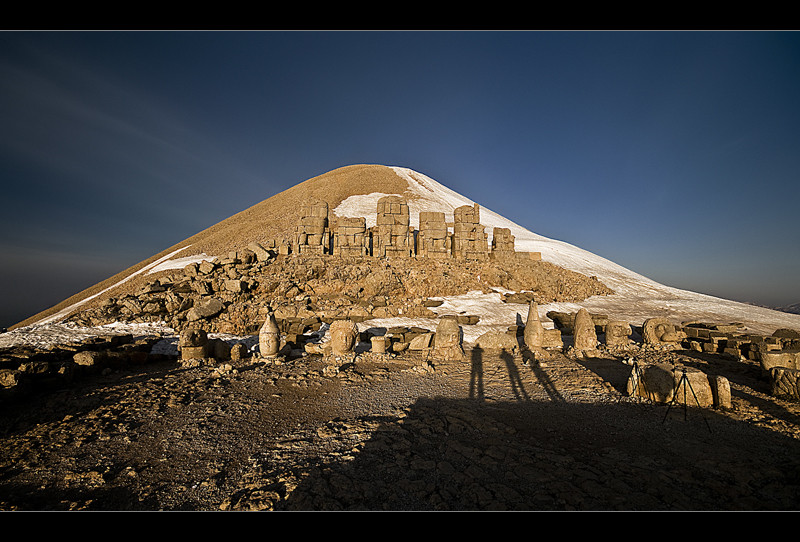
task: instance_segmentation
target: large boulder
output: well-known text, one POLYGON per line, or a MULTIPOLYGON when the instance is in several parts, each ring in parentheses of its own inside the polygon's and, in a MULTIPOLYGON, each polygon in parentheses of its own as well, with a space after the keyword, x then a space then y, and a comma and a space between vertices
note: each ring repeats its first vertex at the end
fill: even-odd
POLYGON ((256 242, 252 242, 246 247, 255 254, 256 259, 260 262, 266 262, 272 259, 272 254, 260 244, 256 242))
POLYGON ((408 347, 408 349, 416 351, 429 349, 433 343, 434 333, 430 333, 424 333, 417 335, 410 340, 408 347))
POLYGON ((519 347, 518 340, 516 336, 506 332, 494 330, 490 330, 479 337, 475 342, 475 347, 478 347, 484 350, 504 350, 510 352, 516 351, 519 347))
POLYGON ((187 321, 196 321, 202 319, 207 319, 217 315, 225 309, 224 304, 219 298, 210 298, 196 302, 192 308, 187 311, 187 321))
POLYGON ((795 400, 800 399, 800 370, 792 368, 780 367, 776 367, 770 368, 769 373, 772 395, 779 397, 783 397, 795 400))
POLYGON ((194 328, 186 328, 179 334, 178 348, 181 354, 181 360, 203 359, 209 357, 209 352, 208 345, 209 339, 205 330, 194 328))
POLYGON ((101 365, 107 360, 108 356, 106 352, 86 350, 77 352, 73 357, 73 360, 75 364, 85 367, 96 367, 101 365))

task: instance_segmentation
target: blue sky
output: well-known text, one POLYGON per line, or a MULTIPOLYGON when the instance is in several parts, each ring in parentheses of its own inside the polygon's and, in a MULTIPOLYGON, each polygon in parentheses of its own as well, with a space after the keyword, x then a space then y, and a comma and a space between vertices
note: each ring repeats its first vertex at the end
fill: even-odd
POLYGON ((776 306, 800 301, 800 221, 800 35, 796 32, 417 31, 0 32, 0 177, 2 181, 0 299, 0 326, 8 326, 298 182, 347 164, 372 163, 411 167, 539 234, 573 243, 665 284, 737 300, 776 306))

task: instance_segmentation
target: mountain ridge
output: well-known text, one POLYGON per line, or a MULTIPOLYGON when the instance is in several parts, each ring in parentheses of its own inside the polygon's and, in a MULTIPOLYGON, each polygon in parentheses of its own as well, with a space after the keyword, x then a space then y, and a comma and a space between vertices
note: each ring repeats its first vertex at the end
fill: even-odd
MULTIPOLYGON (((456 207, 477 203, 419 172, 407 168, 369 164, 357 164, 338 168, 301 182, 221 221, 129 268, 15 325, 11 329, 67 317, 71 308, 77 308, 95 299, 99 301, 106 292, 135 288, 152 270, 184 258, 181 262, 213 258, 245 247, 252 242, 264 243, 273 240, 289 240, 299 219, 301 205, 312 197, 328 202, 332 218, 364 216, 368 227, 374 222, 376 203, 380 197, 391 194, 403 196, 409 202, 411 226, 419 226, 419 211, 441 211, 450 216, 456 207)), ((780 327, 800 328, 800 316, 679 289, 663 285, 599 256, 565 242, 543 237, 488 209, 480 207, 480 219, 490 237, 494 226, 509 228, 515 236, 517 251, 540 252, 543 260, 589 276, 596 276, 616 293, 610 296, 596 296, 578 304, 552 304, 554 310, 576 310, 580 306, 632 322, 640 322, 649 317, 660 316, 679 321, 691 320, 732 321, 742 322, 754 332, 770 333, 780 327)))

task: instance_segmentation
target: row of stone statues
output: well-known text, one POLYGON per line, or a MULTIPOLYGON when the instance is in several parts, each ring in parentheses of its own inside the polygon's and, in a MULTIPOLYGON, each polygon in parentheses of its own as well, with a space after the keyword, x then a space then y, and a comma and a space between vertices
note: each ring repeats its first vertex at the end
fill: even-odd
POLYGON ((401 196, 384 196, 377 201, 376 226, 367 229, 365 217, 337 218, 335 228, 331 224, 327 202, 319 200, 308 201, 302 208, 300 221, 296 227, 290 251, 295 254, 301 254, 354 256, 454 258, 477 260, 489 258, 514 258, 518 255, 530 259, 540 259, 540 253, 517 253, 514 246, 515 240, 509 228, 494 228, 490 251, 485 226, 480 224, 480 208, 478 204, 461 206, 454 210, 453 222, 448 223, 443 212, 419 212, 419 229, 415 230, 410 224, 409 204, 401 196))
MULTIPOLYGON (((434 359, 447 360, 457 360, 463 357, 463 331, 456 316, 445 316, 440 319, 435 332, 428 334, 426 348, 430 346, 434 359)), ((560 329, 546 329, 540 320, 537 303, 533 300, 529 306, 527 318, 522 337, 526 348, 531 351, 562 349, 563 343, 560 329)), ((348 320, 335 320, 328 326, 329 341, 323 345, 315 343, 306 347, 309 352, 340 356, 352 353, 358 341, 359 332, 355 322, 348 320)), ((579 309, 570 328, 573 338, 572 350, 578 355, 594 351, 599 344, 594 321, 586 309, 579 309)), ((186 329, 181 334, 179 345, 182 359, 215 357, 213 352, 222 348, 218 341, 209 340, 204 330, 186 329)), ((270 312, 258 333, 259 357, 266 360, 278 358, 281 352, 281 333, 274 314, 270 312)), ((642 332, 647 343, 678 340, 674 327, 658 318, 646 321, 642 332)), ((632 327, 626 322, 612 320, 605 323, 605 343, 608 349, 628 345, 632 327)), ((371 350, 377 353, 386 353, 388 348, 386 336, 371 337, 371 350)), ((507 343, 518 344, 516 340, 507 343)))

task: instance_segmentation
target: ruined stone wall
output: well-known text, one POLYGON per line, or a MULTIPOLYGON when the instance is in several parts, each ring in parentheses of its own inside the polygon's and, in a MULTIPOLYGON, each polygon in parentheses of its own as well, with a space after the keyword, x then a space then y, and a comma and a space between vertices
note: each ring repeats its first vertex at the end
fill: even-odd
POLYGON ((366 221, 364 217, 357 217, 355 218, 340 218, 334 232, 332 254, 340 256, 365 256, 369 255, 369 235, 366 226, 366 221))
POLYGON ((414 253, 413 231, 410 225, 409 208, 407 202, 399 196, 387 196, 379 199, 377 205, 376 225, 373 230, 373 256, 380 257, 411 257, 414 253))
POLYGON ((515 258, 515 236, 512 235, 510 228, 501 228, 495 227, 493 230, 493 235, 490 256, 495 259, 510 259, 515 258))
POLYGON ((331 234, 328 221, 328 205, 325 201, 313 200, 304 205, 301 211, 301 218, 296 230, 292 251, 296 254, 314 254, 319 255, 331 253, 331 234))
POLYGON ((484 226, 480 224, 480 213, 478 203, 471 206, 467 205, 459 207, 454 210, 454 227, 452 253, 453 257, 474 260, 479 260, 487 258, 488 250, 487 235, 484 230, 484 226))
POLYGON ((484 225, 480 224, 480 208, 478 204, 461 206, 454 210, 452 222, 447 222, 444 212, 419 212, 419 230, 410 226, 409 204, 401 196, 386 196, 378 199, 376 213, 376 226, 367 229, 365 217, 348 217, 338 218, 333 228, 329 219, 327 202, 313 201, 306 204, 301 211, 301 217, 291 246, 272 247, 273 252, 280 254, 319 255, 330 254, 345 256, 404 257, 415 257, 442 259, 452 258, 470 260, 498 259, 508 261, 515 259, 524 260, 541 260, 540 253, 515 252, 515 239, 509 228, 494 228, 490 251, 484 225))
POLYGON ((451 236, 449 235, 444 213, 442 212, 420 212, 419 217, 419 221, 420 227, 417 235, 416 244, 416 255, 419 257, 442 258, 449 258, 451 255, 451 236))

